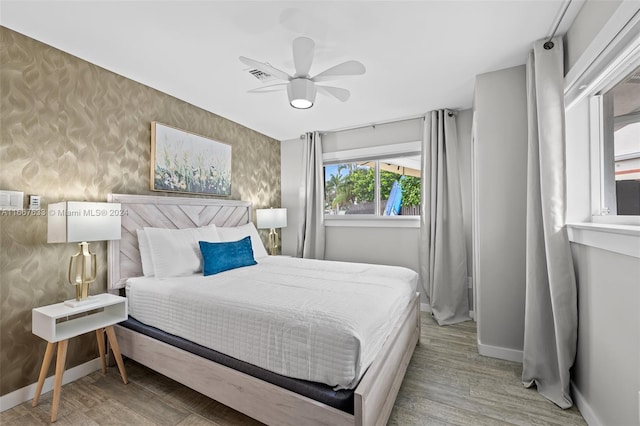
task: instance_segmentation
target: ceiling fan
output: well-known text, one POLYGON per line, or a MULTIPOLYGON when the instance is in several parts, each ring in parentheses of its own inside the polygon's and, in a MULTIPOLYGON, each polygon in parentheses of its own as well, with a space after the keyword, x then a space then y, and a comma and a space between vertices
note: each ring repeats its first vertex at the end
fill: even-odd
POLYGON ((298 37, 293 42, 293 56, 296 73, 292 76, 270 65, 243 56, 239 57, 240 61, 249 66, 253 67, 262 72, 287 82, 262 87, 249 91, 255 93, 282 90, 286 87, 290 104, 293 108, 306 109, 313 106, 317 92, 332 96, 343 102, 349 99, 350 93, 347 89, 329 86, 317 85, 316 83, 334 80, 343 77, 364 74, 366 70, 363 64, 354 60, 347 61, 334 66, 310 78, 309 72, 313 61, 315 42, 309 38, 305 37, 298 37))

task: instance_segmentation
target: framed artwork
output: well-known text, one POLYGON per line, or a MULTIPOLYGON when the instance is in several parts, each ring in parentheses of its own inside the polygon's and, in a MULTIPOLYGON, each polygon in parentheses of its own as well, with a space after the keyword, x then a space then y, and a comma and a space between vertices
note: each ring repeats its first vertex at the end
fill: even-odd
POLYGON ((227 144, 153 121, 151 125, 151 177, 150 182, 151 190, 223 196, 231 196, 231 146, 227 144))

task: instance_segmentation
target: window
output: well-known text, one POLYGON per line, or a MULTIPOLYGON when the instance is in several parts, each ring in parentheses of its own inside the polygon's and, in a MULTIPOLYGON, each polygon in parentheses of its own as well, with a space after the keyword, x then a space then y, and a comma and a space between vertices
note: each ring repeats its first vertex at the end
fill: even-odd
POLYGON ((351 160, 349 161, 325 163, 324 169, 325 189, 325 204, 324 212, 326 216, 337 215, 409 216, 420 215, 420 195, 421 183, 420 156, 415 154, 409 155, 399 155, 388 158, 351 160))
POLYGON ((627 74, 611 88, 596 95, 592 101, 594 134, 600 159, 599 164, 600 191, 596 201, 595 213, 607 216, 640 216, 640 66, 627 74))
POLYGON ((627 76, 619 83, 603 95, 603 146, 604 196, 605 204, 603 208, 605 213, 617 215, 640 215, 640 66, 627 76))
POLYGON ((565 76, 565 103, 567 110, 571 110, 570 119, 572 153, 578 155, 573 158, 576 173, 571 177, 574 185, 575 217, 583 217, 582 205, 589 202, 584 195, 590 195, 591 221, 566 224, 570 241, 629 256, 640 258, 640 247, 637 240, 640 235, 640 215, 630 213, 626 204, 634 199, 634 195, 629 196, 623 185, 636 185, 639 176, 634 172, 638 149, 638 91, 637 76, 640 66, 640 22, 637 15, 637 7, 629 2, 625 1, 594 39, 580 59, 565 76), (581 179, 586 160, 590 162, 590 179, 587 183, 581 179), (627 100, 634 102, 635 107, 625 106, 625 89, 636 93, 627 100), (576 184, 587 185, 590 189, 588 194, 581 193, 576 184), (581 145, 590 139, 590 152, 583 151, 581 145), (584 103, 588 99, 588 114, 584 103))

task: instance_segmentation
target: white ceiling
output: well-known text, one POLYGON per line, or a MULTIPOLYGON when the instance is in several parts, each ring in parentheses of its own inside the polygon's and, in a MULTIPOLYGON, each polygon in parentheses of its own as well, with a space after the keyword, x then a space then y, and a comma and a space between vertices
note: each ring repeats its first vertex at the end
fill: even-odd
MULTIPOLYGON (((468 109, 472 106, 474 77, 479 74, 525 63, 533 42, 551 35, 567 0, 456 1, 50 1, 1 0, 0 23, 4 26, 279 140, 292 139, 309 130, 332 130, 417 116, 436 108, 468 109), (286 92, 246 93, 264 84, 248 73, 237 57, 244 56, 265 62, 288 73, 293 74, 291 42, 301 34, 316 41, 316 54, 310 74, 314 75, 331 66, 350 59, 361 61, 367 68, 366 75, 344 78, 330 84, 351 90, 351 98, 345 103, 319 94, 313 107, 308 110, 295 110, 288 105, 286 92)), ((572 10, 562 21, 558 33, 563 33, 576 15, 572 10)))

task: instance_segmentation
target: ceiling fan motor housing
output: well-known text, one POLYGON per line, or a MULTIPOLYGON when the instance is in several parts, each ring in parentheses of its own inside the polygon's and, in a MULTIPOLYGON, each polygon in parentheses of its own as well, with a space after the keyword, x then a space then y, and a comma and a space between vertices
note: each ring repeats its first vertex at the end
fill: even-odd
POLYGON ((303 109, 310 108, 314 103, 317 90, 313 81, 306 78, 292 78, 287 86, 287 91, 290 103, 294 108, 303 109))

